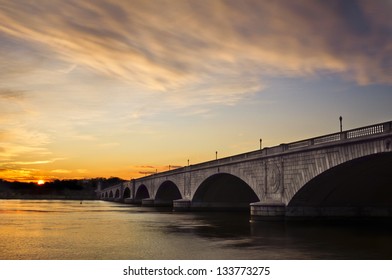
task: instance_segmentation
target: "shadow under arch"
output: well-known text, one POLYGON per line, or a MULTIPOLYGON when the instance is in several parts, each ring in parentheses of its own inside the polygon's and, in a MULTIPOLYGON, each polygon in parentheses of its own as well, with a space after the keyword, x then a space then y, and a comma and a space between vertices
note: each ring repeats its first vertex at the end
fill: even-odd
POLYGON ((386 152, 367 156, 355 159, 341 164, 325 171, 314 178, 304 185, 293 197, 288 204, 286 210, 286 217, 392 217, 392 152, 386 152))
POLYGON ((123 198, 126 199, 126 198, 130 198, 131 194, 130 188, 128 187, 127 186, 124 190, 123 194, 123 198))
POLYGON ((141 185, 137 190, 135 196, 135 203, 141 204, 142 200, 150 197, 147 187, 145 185, 141 185))
POLYGON ((195 193, 192 200, 192 209, 199 210, 248 210, 249 212, 250 203, 259 201, 258 197, 251 187, 241 179, 233 175, 226 173, 219 173, 211 176, 204 180, 198 188, 195 193))
POLYGON ((158 190, 155 196, 154 205, 157 206, 173 206, 173 200, 181 199, 182 197, 180 192, 179 189, 176 184, 171 181, 167 181, 163 182, 158 189, 158 190))
POLYGON ((115 196, 115 198, 120 198, 120 193, 119 189, 116 189, 115 196))
POLYGON ((109 198, 113 198, 113 191, 111 189, 109 193, 109 198))

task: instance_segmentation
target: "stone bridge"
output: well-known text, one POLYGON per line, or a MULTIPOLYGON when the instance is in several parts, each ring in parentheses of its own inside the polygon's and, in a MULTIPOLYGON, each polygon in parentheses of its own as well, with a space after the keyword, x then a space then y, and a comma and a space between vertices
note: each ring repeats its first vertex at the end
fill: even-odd
POLYGON ((311 217, 315 218, 358 217, 392 217, 392 121, 373 125, 266 148, 246 153, 184 167, 139 178, 102 190, 99 194, 101 199, 106 200, 154 206, 173 206, 174 210, 229 210, 250 209, 252 219, 274 219, 311 217))

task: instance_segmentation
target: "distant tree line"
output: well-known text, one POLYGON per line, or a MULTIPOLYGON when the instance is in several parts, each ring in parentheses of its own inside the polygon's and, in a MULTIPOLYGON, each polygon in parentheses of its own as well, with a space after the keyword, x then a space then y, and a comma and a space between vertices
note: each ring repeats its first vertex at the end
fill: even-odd
POLYGON ((97 191, 99 188, 103 189, 120 183, 125 181, 117 177, 111 177, 107 179, 105 178, 81 179, 76 179, 56 180, 44 183, 42 186, 35 183, 13 182, 0 179, 0 200, 1 198, 37 199, 70 199, 83 200, 97 199, 97 191))

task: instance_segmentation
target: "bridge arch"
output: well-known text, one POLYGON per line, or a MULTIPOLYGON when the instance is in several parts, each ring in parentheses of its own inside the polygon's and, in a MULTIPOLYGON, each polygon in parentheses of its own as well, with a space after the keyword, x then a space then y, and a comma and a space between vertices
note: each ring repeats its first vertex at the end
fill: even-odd
POLYGON ((308 182, 292 197, 287 206, 287 216, 377 216, 388 216, 388 212, 392 210, 392 191, 391 178, 392 152, 385 152, 365 156, 342 163, 327 170, 312 179, 308 182))
POLYGON ((194 194, 192 201, 192 208, 197 209, 231 209, 236 210, 245 209, 249 210, 249 204, 260 200, 252 188, 244 181, 238 177, 228 173, 219 173, 211 176, 204 180, 199 186, 194 194))
POLYGON ((142 184, 137 188, 135 196, 135 202, 140 204, 143 199, 150 198, 150 196, 149 192, 147 188, 144 184, 142 184))
POLYGON ((109 193, 109 198, 113 198, 113 191, 111 189, 109 193))
POLYGON ((123 192, 123 197, 124 199, 132 197, 131 196, 131 191, 129 187, 126 187, 123 192))
POLYGON ((115 198, 120 198, 120 193, 119 189, 116 189, 115 194, 115 198))
POLYGON ((154 204, 157 206, 172 206, 173 204, 173 200, 181 199, 182 197, 181 193, 177 185, 173 182, 169 180, 167 180, 162 183, 159 187, 155 196, 155 199, 154 204))

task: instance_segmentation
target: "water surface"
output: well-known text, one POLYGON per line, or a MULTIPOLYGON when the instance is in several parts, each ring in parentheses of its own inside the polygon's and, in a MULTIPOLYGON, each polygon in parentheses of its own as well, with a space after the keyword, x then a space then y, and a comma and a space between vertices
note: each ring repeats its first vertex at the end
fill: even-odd
POLYGON ((81 201, 17 200, 0 200, 0 259, 112 259, 288 259, 392 259, 392 226, 388 224, 318 223, 313 222, 301 223, 286 223, 282 222, 264 223, 250 223, 248 213, 178 213, 162 208, 150 208, 100 201, 81 201))

